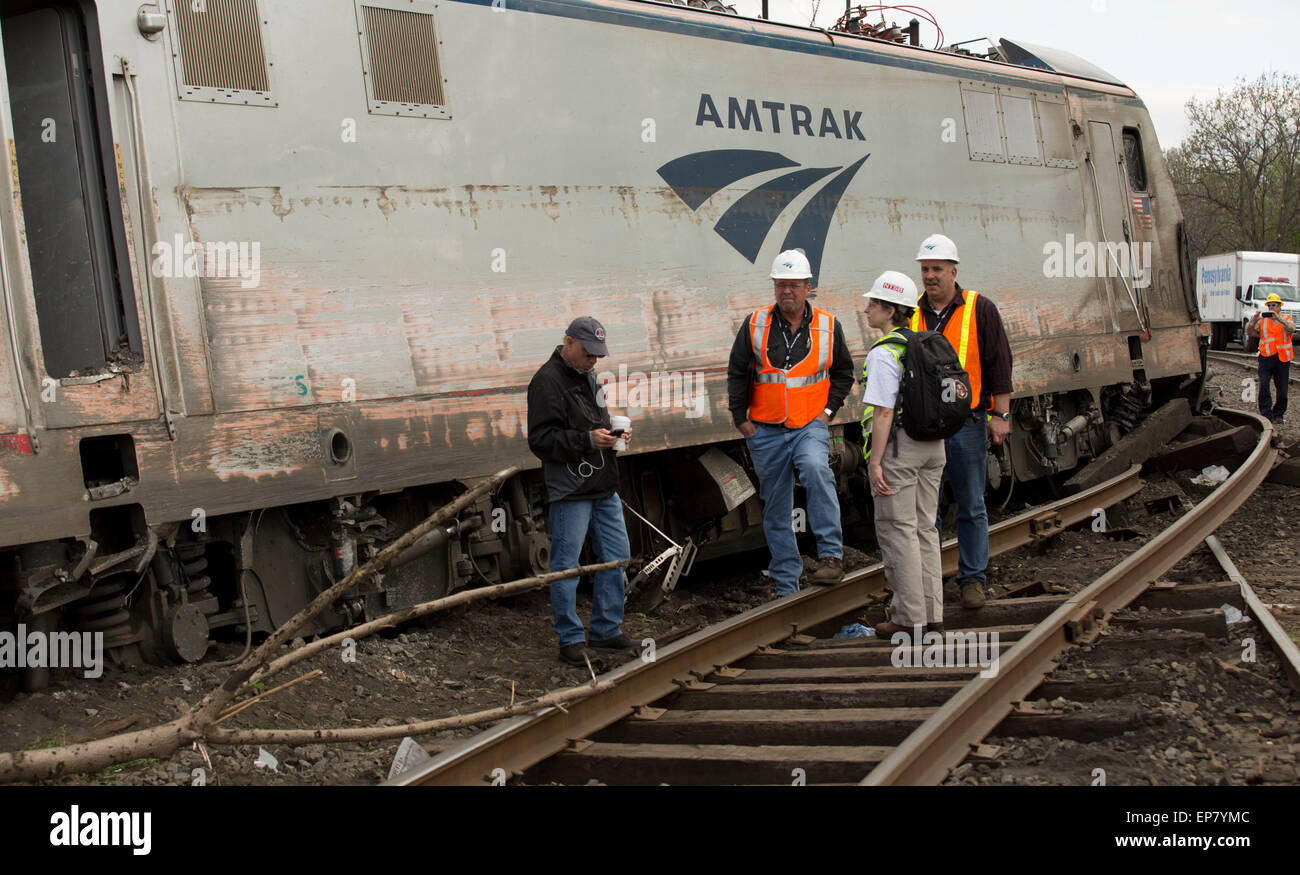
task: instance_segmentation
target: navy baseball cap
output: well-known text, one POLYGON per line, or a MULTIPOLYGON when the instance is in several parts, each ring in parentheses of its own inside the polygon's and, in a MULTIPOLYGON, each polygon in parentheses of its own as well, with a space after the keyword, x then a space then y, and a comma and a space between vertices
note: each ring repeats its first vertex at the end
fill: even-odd
POLYGON ((608 350, 605 342, 606 334, 604 327, 595 318, 588 316, 583 316, 572 321, 566 330, 565 335, 581 341, 587 353, 594 356, 608 356, 608 350))

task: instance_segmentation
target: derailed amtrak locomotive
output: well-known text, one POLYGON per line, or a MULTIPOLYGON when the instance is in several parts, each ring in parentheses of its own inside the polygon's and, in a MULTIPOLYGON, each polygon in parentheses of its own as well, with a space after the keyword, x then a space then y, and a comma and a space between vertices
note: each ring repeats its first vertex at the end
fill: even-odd
MULTIPOLYGON (((762 545, 761 511, 726 404, 726 355, 741 318, 772 298, 764 267, 781 248, 804 248, 814 267, 818 306, 840 317, 857 357, 872 340, 858 296, 883 269, 908 269, 920 239, 941 230, 962 248, 961 281, 999 304, 1015 354, 1013 435, 1006 453, 989 457, 993 483, 1047 477, 1093 458, 1167 397, 1196 393, 1203 355, 1175 196, 1146 109, 1131 89, 1074 57, 1006 42, 980 57, 640 0, 161 0, 16 0, 3 6, 0 120, 11 160, 0 194, 0 624, 100 631, 115 658, 201 659, 213 632, 266 632, 468 484, 511 463, 527 469, 316 620, 310 634, 468 587, 544 571, 549 553, 541 481, 526 444, 526 384, 576 315, 593 314, 607 327, 612 356, 601 363, 608 401, 634 418, 637 445, 621 466, 634 553, 659 556, 670 538, 686 548, 656 573, 681 574, 692 550, 702 557, 762 545)), ((835 465, 851 509, 866 504, 855 397, 836 423, 835 465)))

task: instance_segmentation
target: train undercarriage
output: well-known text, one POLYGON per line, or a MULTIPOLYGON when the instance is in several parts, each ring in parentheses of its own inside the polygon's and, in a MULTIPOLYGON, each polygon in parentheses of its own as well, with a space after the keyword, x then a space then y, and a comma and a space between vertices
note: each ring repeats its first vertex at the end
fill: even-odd
MULTIPOLYGON (((446 483, 396 490, 337 495, 332 499, 149 525, 139 504, 95 511, 90 537, 33 542, 0 554, 0 629, 101 633, 109 661, 118 664, 199 662, 215 638, 247 643, 277 627, 323 591, 462 492, 462 484, 446 483)), ((698 559, 763 548, 762 509, 743 440, 729 443, 627 456, 620 468, 633 557, 628 577, 661 600, 698 559)), ((549 535, 540 470, 522 472, 463 509, 456 519, 429 532, 381 573, 370 576, 303 629, 306 636, 334 631, 464 589, 518 579, 549 571, 549 535)), ((1134 428, 1147 413, 1179 394, 1201 407, 1201 374, 1147 381, 1139 366, 1131 383, 1013 399, 1013 432, 1007 444, 988 453, 988 490, 1006 496, 1015 482, 1042 481, 1053 487, 1134 428)), ((833 429, 831 464, 837 476, 846 533, 868 539, 871 532, 871 504, 857 423, 833 429)), ((48 667, 23 668, 22 687, 35 690, 49 683, 48 667)))

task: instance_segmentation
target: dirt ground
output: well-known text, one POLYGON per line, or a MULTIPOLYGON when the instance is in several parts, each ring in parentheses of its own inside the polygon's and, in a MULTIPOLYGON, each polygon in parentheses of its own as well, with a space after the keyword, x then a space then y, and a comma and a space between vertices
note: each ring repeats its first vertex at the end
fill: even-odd
MULTIPOLYGON (((963 765, 950 783, 1093 783, 1093 769, 1104 768, 1110 784, 1296 783, 1300 742, 1300 700, 1287 686, 1271 653, 1261 641, 1256 662, 1242 661, 1242 638, 1259 635, 1246 623, 1203 653, 1161 655, 1142 665, 1097 664, 1088 649, 1074 651, 1059 670, 1060 677, 1159 678, 1167 691, 1135 701, 1154 716, 1140 731, 1090 744, 1057 739, 1001 739, 996 762, 963 765)), ((547 594, 540 591, 463 608, 387 635, 358 641, 354 662, 345 662, 340 649, 319 654, 268 680, 268 688, 318 669, 323 674, 267 698, 221 725, 228 728, 304 728, 391 725, 493 708, 520 699, 584 682, 588 672, 558 663, 547 594)), ((49 688, 31 695, 0 687, 0 751, 47 747, 98 736, 131 720, 136 729, 170 720, 225 679, 229 670, 206 664, 171 668, 107 669, 96 681, 57 671, 49 688)), ((305 785, 372 784, 386 778, 400 739, 364 744, 269 746, 260 766, 257 747, 189 746, 164 761, 143 760, 60 780, 62 784, 185 785, 305 785)), ((1144 537, 1115 541, 1086 530, 1065 532, 1045 549, 1023 548, 990 560, 990 580, 998 590, 1037 580, 1051 588, 1074 589, 1087 583, 1173 521, 1182 509, 1152 516, 1142 506, 1146 497, 1181 490, 1197 501, 1196 486, 1156 477, 1113 523, 1131 527, 1144 537)), ((1300 489, 1266 484, 1218 532, 1230 555, 1266 603, 1300 604, 1294 544, 1300 543, 1300 489)), ((767 557, 751 556, 699 565, 667 604, 653 615, 629 612, 624 628, 632 639, 668 639, 756 606, 772 596, 758 574, 767 557)), ((1226 579, 1202 547, 1166 577, 1190 581, 1226 579)), ((458 729, 417 739, 431 750, 444 749, 478 729, 458 729)), ((1300 437, 1300 412, 1293 411, 1279 431, 1291 440, 1300 437)), ((875 554, 847 549, 847 568, 877 562, 875 554)), ((241 647, 224 643, 210 659, 238 657, 241 647)), ((1277 613, 1296 638, 1300 614, 1277 613)), ((636 655, 603 656, 597 672, 636 655)), ((1221 378, 1226 391, 1239 392, 1234 371, 1221 378)), ((590 598, 582 592, 578 610, 589 617, 590 598)), ((1240 408, 1240 399, 1226 393, 1223 403, 1240 408)))
MULTIPOLYGON (((559 663, 547 592, 535 591, 515 597, 482 602, 443 614, 390 635, 367 638, 356 643, 355 661, 344 662, 342 649, 322 652, 265 681, 268 688, 319 669, 322 675, 272 695, 220 725, 227 728, 304 728, 394 725, 496 708, 517 701, 588 681, 588 670, 559 663)), ((99 680, 85 680, 72 671, 54 672, 52 685, 37 694, 16 693, 0 709, 0 750, 32 749, 76 742, 134 717, 134 729, 168 721, 223 681, 230 670, 206 665, 122 670, 108 666, 99 680)), ((371 784, 386 779, 401 739, 364 744, 267 746, 277 768, 256 764, 261 754, 257 747, 187 747, 165 761, 143 760, 61 780, 62 784, 191 784, 200 779, 207 785, 304 785, 371 784)), ((773 597, 771 588, 760 576, 767 557, 750 556, 697 564, 690 581, 652 615, 628 611, 623 628, 634 641, 671 639, 754 607, 773 597)), ((416 739, 430 750, 443 749, 484 727, 445 731, 416 739)), ((599 673, 636 654, 602 654, 594 667, 599 673)), ((212 659, 238 657, 242 647, 223 644, 212 659)), ((584 588, 579 595, 579 615, 590 617, 590 595, 584 588)), ((860 567, 868 558, 847 549, 847 566, 860 567)))

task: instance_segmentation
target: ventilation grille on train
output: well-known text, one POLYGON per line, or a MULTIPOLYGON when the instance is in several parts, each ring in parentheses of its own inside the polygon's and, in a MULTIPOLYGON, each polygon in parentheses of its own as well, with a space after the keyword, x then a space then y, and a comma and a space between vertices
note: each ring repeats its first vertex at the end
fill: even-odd
POLYGON ((177 74, 180 96, 184 99, 256 105, 273 105, 266 52, 257 0, 205 0, 201 5, 182 0, 171 4, 177 53, 177 74))
POLYGON ((405 4, 408 8, 398 9, 364 3, 359 5, 362 32, 361 47, 371 113, 380 114, 446 118, 444 84, 439 60, 437 31, 431 4, 405 4), (428 8, 428 12, 410 10, 409 5, 428 8))

